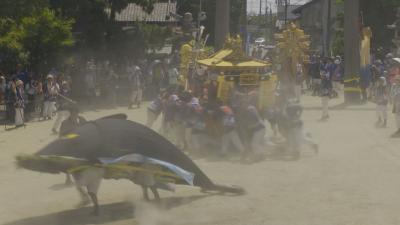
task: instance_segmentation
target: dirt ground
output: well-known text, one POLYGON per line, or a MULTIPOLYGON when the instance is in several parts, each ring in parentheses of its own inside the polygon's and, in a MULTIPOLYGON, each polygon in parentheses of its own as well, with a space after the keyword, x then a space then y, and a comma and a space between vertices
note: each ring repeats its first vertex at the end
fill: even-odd
MULTIPOLYGON (((374 105, 352 106, 345 109, 332 110, 330 121, 320 123, 319 98, 305 97, 304 102, 306 109, 303 116, 306 128, 321 147, 318 156, 304 153, 299 161, 288 161, 272 158, 254 164, 245 164, 235 161, 196 160, 196 162, 211 178, 219 183, 240 185, 246 189, 247 195, 238 196, 203 194, 197 188, 187 187, 178 187, 175 193, 161 192, 163 199, 160 205, 143 202, 140 188, 127 181, 103 181, 98 197, 102 207, 100 217, 89 216, 91 208, 75 209, 80 197, 73 187, 56 191, 49 188, 64 181, 64 175, 51 175, 16 169, 14 163, 14 155, 21 153, 33 153, 57 137, 50 134, 52 122, 31 122, 25 128, 9 131, 0 130, 0 224, 7 225, 78 225, 101 224, 124 225, 138 224, 145 225, 199 225, 203 224, 236 225, 389 225, 400 225, 400 215, 397 211, 400 207, 400 139, 389 139, 390 135, 395 129, 391 114, 388 129, 378 129, 374 127, 375 118, 374 105)), ((145 121, 145 109, 133 110, 119 108, 115 110, 88 111, 83 114, 87 119, 94 119, 115 113, 127 113, 129 119, 141 122, 145 121)), ((339 104, 340 99, 331 103, 339 104)))

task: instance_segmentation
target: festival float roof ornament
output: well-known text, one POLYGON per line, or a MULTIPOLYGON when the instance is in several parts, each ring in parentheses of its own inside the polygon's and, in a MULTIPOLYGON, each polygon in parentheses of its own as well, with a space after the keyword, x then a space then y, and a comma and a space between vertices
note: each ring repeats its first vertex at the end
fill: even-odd
POLYGON ((242 40, 239 35, 235 38, 227 38, 223 49, 210 56, 209 58, 196 61, 201 65, 206 66, 209 68, 223 70, 240 70, 257 69, 261 69, 270 66, 270 64, 266 62, 252 59, 247 56, 243 50, 242 45, 242 40))
POLYGON ((298 63, 302 64, 307 61, 308 61, 308 57, 307 53, 309 49, 310 43, 309 39, 310 39, 309 35, 306 35, 303 30, 297 27, 294 23, 290 23, 290 24, 286 30, 279 34, 275 34, 275 38, 277 42, 277 47, 279 51, 279 56, 282 63, 282 67, 285 69, 290 69, 289 74, 295 75, 296 69, 298 63))

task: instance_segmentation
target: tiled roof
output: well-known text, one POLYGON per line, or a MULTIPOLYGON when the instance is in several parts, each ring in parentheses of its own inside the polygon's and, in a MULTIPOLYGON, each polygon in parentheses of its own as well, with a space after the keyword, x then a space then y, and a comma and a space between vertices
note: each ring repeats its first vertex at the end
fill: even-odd
POLYGON ((299 14, 299 13, 301 14, 303 9, 315 3, 319 2, 319 0, 312 0, 310 1, 299 7, 298 7, 291 11, 295 14, 299 14))
POLYGON ((153 11, 149 14, 143 10, 141 6, 131 3, 123 10, 119 13, 116 13, 116 21, 123 22, 132 22, 136 21, 145 22, 176 22, 176 19, 172 17, 169 17, 170 14, 170 12, 176 14, 176 2, 172 3, 154 3, 153 7, 154 7, 153 11), (168 16, 169 18, 169 20, 166 19, 168 16))
MULTIPOLYGON (((293 11, 302 6, 298 5, 288 5, 287 14, 287 19, 290 20, 296 20, 299 16, 293 13, 293 11)), ((278 10, 278 20, 284 20, 285 8, 286 7, 279 7, 278 10)))

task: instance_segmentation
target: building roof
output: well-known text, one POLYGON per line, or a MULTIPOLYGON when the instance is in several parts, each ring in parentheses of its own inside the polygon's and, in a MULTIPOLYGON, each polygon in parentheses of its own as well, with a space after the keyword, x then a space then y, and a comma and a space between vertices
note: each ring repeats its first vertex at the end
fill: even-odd
POLYGON ((222 49, 213 55, 209 58, 200 60, 197 60, 198 63, 205 66, 212 68, 223 69, 255 69, 268 67, 270 65, 266 62, 263 62, 254 60, 244 59, 243 61, 235 63, 228 60, 227 59, 231 54, 235 54, 233 50, 231 49, 222 49))
POLYGON ((153 3, 153 11, 149 14, 145 11, 144 11, 142 7, 133 3, 128 4, 128 6, 119 13, 116 13, 116 17, 115 20, 121 22, 176 22, 175 18, 170 16, 170 13, 176 13, 176 2, 171 3, 153 3))
POLYGON ((312 0, 308 2, 307 3, 296 8, 291 11, 294 14, 301 14, 301 13, 303 9, 308 7, 315 3, 316 3, 321 0, 312 0))
MULTIPOLYGON (((294 20, 298 19, 299 16, 293 13, 294 10, 302 6, 300 5, 288 5, 287 14, 287 19, 290 20, 294 20)), ((285 8, 283 5, 282 7, 278 7, 278 20, 282 20, 286 19, 284 17, 285 8)))

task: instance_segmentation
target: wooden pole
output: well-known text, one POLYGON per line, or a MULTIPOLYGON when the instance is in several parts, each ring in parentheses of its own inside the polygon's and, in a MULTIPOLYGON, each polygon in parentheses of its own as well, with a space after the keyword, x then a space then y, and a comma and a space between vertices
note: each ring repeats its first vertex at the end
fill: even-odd
POLYGON ((360 38, 359 15, 359 0, 345 0, 344 3, 344 43, 344 57, 345 71, 344 94, 346 103, 357 103, 361 101, 360 90, 358 83, 358 81, 360 74, 360 38))
POLYGON ((229 35, 230 31, 230 0, 216 0, 216 15, 215 38, 215 46, 216 50, 218 50, 222 48, 224 44, 226 37, 229 35))

